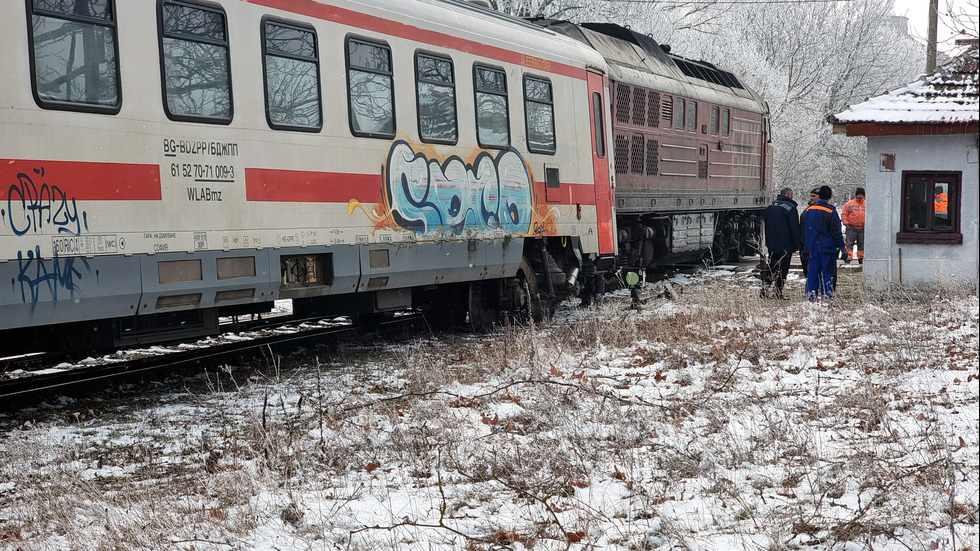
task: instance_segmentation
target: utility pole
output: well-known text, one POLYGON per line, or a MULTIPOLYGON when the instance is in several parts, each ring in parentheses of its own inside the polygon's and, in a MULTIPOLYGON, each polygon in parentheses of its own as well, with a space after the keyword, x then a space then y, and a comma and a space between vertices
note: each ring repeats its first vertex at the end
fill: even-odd
POLYGON ((931 74, 935 71, 937 54, 938 22, 938 0, 930 0, 929 6, 928 23, 927 52, 926 69, 925 71, 927 75, 931 74))

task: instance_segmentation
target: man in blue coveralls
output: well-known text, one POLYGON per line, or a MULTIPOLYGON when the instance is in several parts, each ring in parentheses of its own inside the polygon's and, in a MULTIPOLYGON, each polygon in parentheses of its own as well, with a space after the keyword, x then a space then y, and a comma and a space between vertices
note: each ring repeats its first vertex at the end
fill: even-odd
POLYGON ((841 231, 841 220, 834 206, 828 202, 832 197, 832 189, 827 186, 821 186, 818 191, 819 200, 805 210, 803 225, 804 250, 809 251, 808 272, 805 290, 807 299, 814 302, 819 294, 831 299, 833 292, 833 284, 837 271, 838 251, 846 251, 846 246, 841 231))

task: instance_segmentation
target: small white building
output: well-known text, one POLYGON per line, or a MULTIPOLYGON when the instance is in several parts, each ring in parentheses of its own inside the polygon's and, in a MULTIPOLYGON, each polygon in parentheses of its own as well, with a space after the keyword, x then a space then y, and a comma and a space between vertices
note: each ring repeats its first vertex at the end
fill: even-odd
POLYGON ((907 288, 964 287, 979 290, 980 286, 980 166, 977 159, 980 142, 980 103, 978 97, 978 51, 975 47, 932 74, 903 88, 867 100, 831 117, 835 132, 867 137, 866 226, 863 283, 869 289, 884 289, 895 285, 907 288))

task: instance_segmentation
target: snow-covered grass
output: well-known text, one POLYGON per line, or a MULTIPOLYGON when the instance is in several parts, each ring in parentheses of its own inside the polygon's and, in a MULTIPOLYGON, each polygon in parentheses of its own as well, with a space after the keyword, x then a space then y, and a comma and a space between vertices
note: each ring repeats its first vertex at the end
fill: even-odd
MULTIPOLYGON (((673 284, 670 298, 650 298, 638 312, 624 293, 611 296, 599 309, 562 308, 555 323, 532 328, 507 328, 492 336, 456 335, 423 338, 407 344, 335 348, 212 373, 185 391, 164 390, 137 398, 78 401, 0 419, 0 549, 290 549, 400 550, 583 549, 701 549, 978 550, 978 368, 978 298, 974 295, 869 297, 845 286, 834 305, 759 300, 757 286, 746 275, 722 269, 699 277, 696 285, 673 284)), ((793 279, 791 295, 803 294, 793 279)))

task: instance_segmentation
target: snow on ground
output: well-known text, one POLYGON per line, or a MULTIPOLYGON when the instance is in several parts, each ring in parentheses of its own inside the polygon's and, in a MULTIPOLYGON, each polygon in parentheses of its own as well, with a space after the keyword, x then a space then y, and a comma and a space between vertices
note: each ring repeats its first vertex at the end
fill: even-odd
MULTIPOLYGON (((586 550, 978 549, 978 377, 978 297, 955 295, 869 297, 843 279, 834 305, 762 300, 752 277, 731 268, 655 284, 638 311, 630 308, 629 293, 614 293, 596 310, 563 305, 554 323, 530 329, 505 329, 492 336, 460 334, 425 337, 405 344, 345 345, 209 374, 176 389, 128 391, 85 401, 62 400, 39 410, 0 416, 0 549, 105 549, 586 550)), ((788 294, 801 296, 801 281, 793 277, 788 294)))

